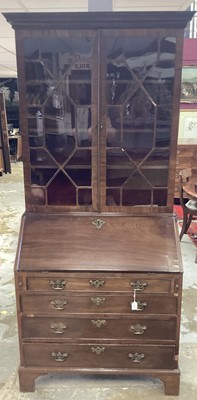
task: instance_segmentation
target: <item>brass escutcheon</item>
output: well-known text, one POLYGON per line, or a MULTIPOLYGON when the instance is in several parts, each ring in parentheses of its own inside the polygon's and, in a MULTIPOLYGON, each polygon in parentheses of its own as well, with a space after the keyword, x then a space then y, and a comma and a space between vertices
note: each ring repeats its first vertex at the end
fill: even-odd
POLYGON ((97 319, 99 320, 93 320, 91 321, 93 325, 97 327, 97 328, 101 328, 99 327, 106 325, 106 320, 101 320, 97 319))
POLYGON ((142 291, 148 286, 147 282, 143 282, 137 281, 135 282, 130 282, 130 284, 134 290, 141 291, 142 291))
POLYGON ((102 305, 105 301, 107 299, 103 298, 97 297, 95 298, 91 298, 91 299, 92 304, 96 304, 94 305, 98 306, 102 305))
POLYGON ((92 352, 97 354, 98 355, 99 355, 105 351, 105 347, 91 347, 91 350, 92 352))
POLYGON ((144 334, 144 333, 147 328, 146 326, 142 326, 139 324, 135 324, 137 325, 131 325, 129 328, 129 332, 130 330, 133 334, 137 335, 141 335, 144 334))
POLYGON ((90 280, 89 283, 90 285, 96 287, 94 288, 98 288, 104 285, 105 281, 95 280, 90 280))
POLYGON ((58 353, 54 352, 53 351, 52 356, 56 362, 61 362, 65 361, 68 356, 68 353, 66 353, 56 352, 58 353))
POLYGON ((98 219, 92 222, 92 223, 97 229, 101 229, 102 227, 106 222, 100 219, 98 219))
POLYGON ((145 355, 143 354, 138 354, 137 352, 133 354, 131 352, 128 356, 129 358, 132 362, 137 363, 141 362, 145 357, 145 355))
POLYGON ((62 334, 66 328, 66 325, 60 322, 61 323, 52 323, 50 327, 52 331, 56 334, 62 334))
POLYGON ((60 290, 64 289, 65 286, 67 282, 65 280, 61 280, 57 279, 58 280, 53 280, 49 281, 50 286, 54 289, 56 290, 60 290))
POLYGON ((67 304, 67 301, 59 300, 53 300, 55 301, 51 301, 51 305, 52 305, 54 309, 61 310, 63 310, 67 304))

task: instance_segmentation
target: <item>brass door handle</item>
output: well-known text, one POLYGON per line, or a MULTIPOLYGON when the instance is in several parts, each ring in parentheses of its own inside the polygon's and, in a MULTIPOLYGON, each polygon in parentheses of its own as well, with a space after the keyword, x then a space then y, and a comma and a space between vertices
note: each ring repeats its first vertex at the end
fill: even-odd
POLYGON ((133 282, 130 282, 131 287, 135 290, 140 291, 144 291, 144 290, 148 285, 148 283, 146 282, 137 281, 133 282))
POLYGON ((142 326, 139 324, 135 324, 137 325, 132 325, 129 327, 129 331, 136 335, 141 335, 145 333, 145 331, 147 328, 146 326, 142 326))
POLYGON ((92 305, 93 304, 95 305, 98 306, 102 305, 105 301, 107 299, 103 298, 97 297, 95 298, 91 298, 92 305))
POLYGON ((63 353, 59 352, 55 353, 57 352, 52 352, 52 356, 56 362, 62 362, 66 360, 68 356, 68 353, 63 353))
POLYGON ((104 285, 105 281, 101 280, 90 280, 89 283, 90 285, 95 287, 96 288, 102 287, 104 285))
POLYGON ((67 282, 65 280, 61 280, 57 279, 58 280, 53 280, 49 281, 50 286, 55 290, 60 290, 64 289, 65 286, 67 282))
POLYGON ((56 334, 60 334, 64 333, 65 329, 67 328, 66 325, 60 322, 61 323, 52 323, 50 327, 52 331, 56 334))
POLYGON ((106 320, 102 320, 98 319, 99 320, 93 320, 91 321, 93 325, 97 327, 97 328, 101 328, 99 327, 106 325, 106 320))
POLYGON ((96 354, 99 355, 105 351, 105 347, 91 347, 91 351, 96 354))
POLYGON ((135 363, 139 363, 140 362, 145 358, 145 354, 141 353, 143 354, 138 354, 137 352, 133 354, 132 353, 128 354, 129 359, 133 362, 135 363))
POLYGON ((59 300, 53 300, 55 301, 51 301, 51 305, 52 305, 54 309, 59 310, 63 310, 67 304, 67 301, 59 300))

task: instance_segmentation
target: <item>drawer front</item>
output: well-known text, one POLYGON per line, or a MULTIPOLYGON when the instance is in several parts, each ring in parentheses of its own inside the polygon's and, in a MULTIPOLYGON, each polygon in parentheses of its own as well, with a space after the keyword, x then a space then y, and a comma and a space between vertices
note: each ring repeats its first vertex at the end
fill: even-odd
POLYGON ((98 317, 90 317, 86 318, 78 317, 69 318, 65 317, 60 318, 56 317, 51 318, 45 317, 22 317, 22 325, 23 339, 31 339, 35 338, 44 339, 52 339, 56 340, 67 339, 106 339, 110 340, 117 339, 132 339, 136 341, 145 340, 176 340, 176 318, 174 317, 162 319, 156 319, 152 318, 147 319, 134 317, 122 318, 110 318, 102 315, 98 317))
POLYGON ((27 290, 38 291, 65 292, 74 290, 75 291, 90 291, 97 290, 98 292, 103 291, 127 291, 129 292, 135 289, 139 292, 154 293, 170 293, 172 289, 172 277, 160 279, 147 279, 147 277, 144 277, 128 275, 124 278, 118 277, 94 276, 85 278, 75 277, 70 277, 69 275, 65 275, 65 277, 59 277, 54 275, 54 276, 47 278, 28 277, 27 282, 27 290))
POLYGON ((76 345, 68 344, 24 344, 23 347, 25 366, 30 367, 56 367, 69 368, 73 367, 96 368, 110 368, 115 369, 119 368, 142 369, 174 369, 174 358, 175 350, 174 346, 161 346, 119 345, 112 345, 100 343, 87 344, 81 344, 76 345))
POLYGON ((140 294, 137 296, 138 310, 131 310, 131 303, 133 299, 132 295, 111 295, 103 293, 101 294, 93 293, 90 295, 84 295, 77 293, 58 295, 23 295, 21 298, 21 311, 25 313, 48 314, 56 314, 56 316, 63 314, 76 313, 121 313, 137 314, 141 313, 152 314, 177 314, 177 297, 173 296, 154 296, 147 294, 140 294))

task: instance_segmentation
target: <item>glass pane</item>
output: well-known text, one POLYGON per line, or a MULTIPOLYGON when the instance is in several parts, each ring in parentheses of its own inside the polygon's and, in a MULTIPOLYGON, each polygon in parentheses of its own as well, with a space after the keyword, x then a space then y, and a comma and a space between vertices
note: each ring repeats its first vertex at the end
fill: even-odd
POLYGON ((44 169, 40 168, 32 168, 31 171, 31 180, 32 184, 35 184, 41 186, 45 186, 50 180, 54 175, 57 170, 58 169, 52 169, 48 168, 44 169))
POLYGON ((42 188, 38 187, 37 188, 35 184, 34 188, 32 185, 31 190, 31 200, 33 205, 45 205, 46 203, 46 199, 45 190, 42 188))
POLYGON ((120 189, 107 189, 107 206, 109 206, 120 205, 120 189))
MULTIPOLYGON (((107 166, 106 177, 107 181, 106 198, 106 204, 109 204, 108 198, 109 190, 115 190, 116 187, 120 186, 120 198, 117 193, 115 202, 124 205, 150 205, 156 204, 161 205, 166 204, 166 189, 168 185, 169 151, 172 119, 171 115, 174 83, 176 39, 168 37, 164 38, 115 37, 106 39, 107 62, 106 73, 106 101, 108 105, 106 131, 107 155, 107 166), (115 153, 109 153, 110 146, 117 149, 115 153), (161 192, 157 191, 154 195, 154 188, 160 187, 161 192), (124 158, 119 155, 124 152, 124 158), (161 193, 165 193, 162 198, 161 193)), ((115 198, 115 194, 111 193, 111 197, 115 198)))
POLYGON ((78 192, 78 201, 80 205, 91 205, 92 203, 92 191, 88 189, 79 189, 78 192))
POLYGON ((91 186, 91 170, 90 168, 84 169, 82 168, 78 169, 74 169, 70 167, 65 167, 65 172, 66 170, 67 174, 77 186, 91 186))
POLYGON ((48 204, 51 205, 76 205, 76 189, 72 182, 71 182, 63 172, 59 172, 55 177, 48 187, 48 204))
POLYGON ((167 203, 167 189, 157 189, 153 191, 153 204, 156 205, 161 206, 165 206, 167 203))
POLYGON ((94 38, 73 33, 73 37, 46 37, 35 39, 28 38, 24 40, 26 84, 26 91, 28 110, 28 129, 30 150, 30 161, 32 166, 31 179, 33 185, 47 186, 47 198, 48 204, 77 205, 92 205, 92 189, 80 189, 76 186, 91 186, 92 182, 91 163, 91 149, 87 150, 87 147, 91 148, 92 136, 91 126, 92 122, 92 71, 94 38), (65 174, 60 168, 65 167, 65 174))
POLYGON ((124 186, 122 192, 122 204, 126 206, 127 205, 150 205, 151 203, 151 187, 150 185, 144 177, 137 171, 135 171, 135 172, 127 182, 124 186))
POLYGON ((31 149, 30 152, 30 161, 31 165, 35 165, 53 167, 57 167, 57 165, 53 159, 46 151, 47 150, 41 149, 31 149))

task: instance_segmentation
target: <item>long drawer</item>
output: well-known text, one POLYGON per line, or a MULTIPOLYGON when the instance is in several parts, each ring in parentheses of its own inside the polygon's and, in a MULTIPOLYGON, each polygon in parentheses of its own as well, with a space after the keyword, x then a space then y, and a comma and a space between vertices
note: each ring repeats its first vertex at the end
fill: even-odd
POLYGON ((99 343, 93 343, 91 344, 23 344, 23 349, 25 364, 28 367, 54 367, 60 367, 64 368, 68 367, 95 368, 130 368, 147 369, 173 369, 175 365, 174 359, 175 353, 175 347, 173 346, 125 345, 114 345, 99 343))
POLYGON ((99 318, 90 316, 83 317, 79 316, 75 317, 32 317, 22 317, 22 331, 23 339, 48 339, 52 340, 71 339, 105 339, 110 340, 121 339, 132 339, 136 341, 143 340, 143 341, 152 340, 174 341, 176 338, 176 317, 160 317, 159 319, 146 317, 146 319, 142 317, 128 317, 118 318, 101 315, 99 318))
POLYGON ((137 298, 138 310, 131 310, 131 303, 133 299, 132 295, 126 295, 106 294, 103 292, 101 296, 94 293, 88 295, 74 292, 68 294, 58 295, 39 294, 35 295, 31 294, 24 294, 21 298, 20 302, 21 312, 35 314, 52 314, 58 316, 59 314, 80 313, 123 313, 136 314, 140 313, 155 314, 177 314, 177 297, 171 295, 165 296, 160 295, 138 294, 137 298))
POLYGON ((146 276, 127 274, 123 277, 115 277, 100 275, 93 274, 83 278, 75 276, 74 278, 71 274, 66 274, 62 277, 57 276, 43 277, 45 278, 36 277, 27 277, 27 289, 33 291, 53 291, 60 292, 76 290, 79 291, 90 291, 94 290, 103 291, 127 291, 132 292, 135 288, 138 292, 143 291, 147 293, 170 293, 174 290, 173 283, 174 281, 171 276, 163 278, 147 278, 147 274, 146 276))

